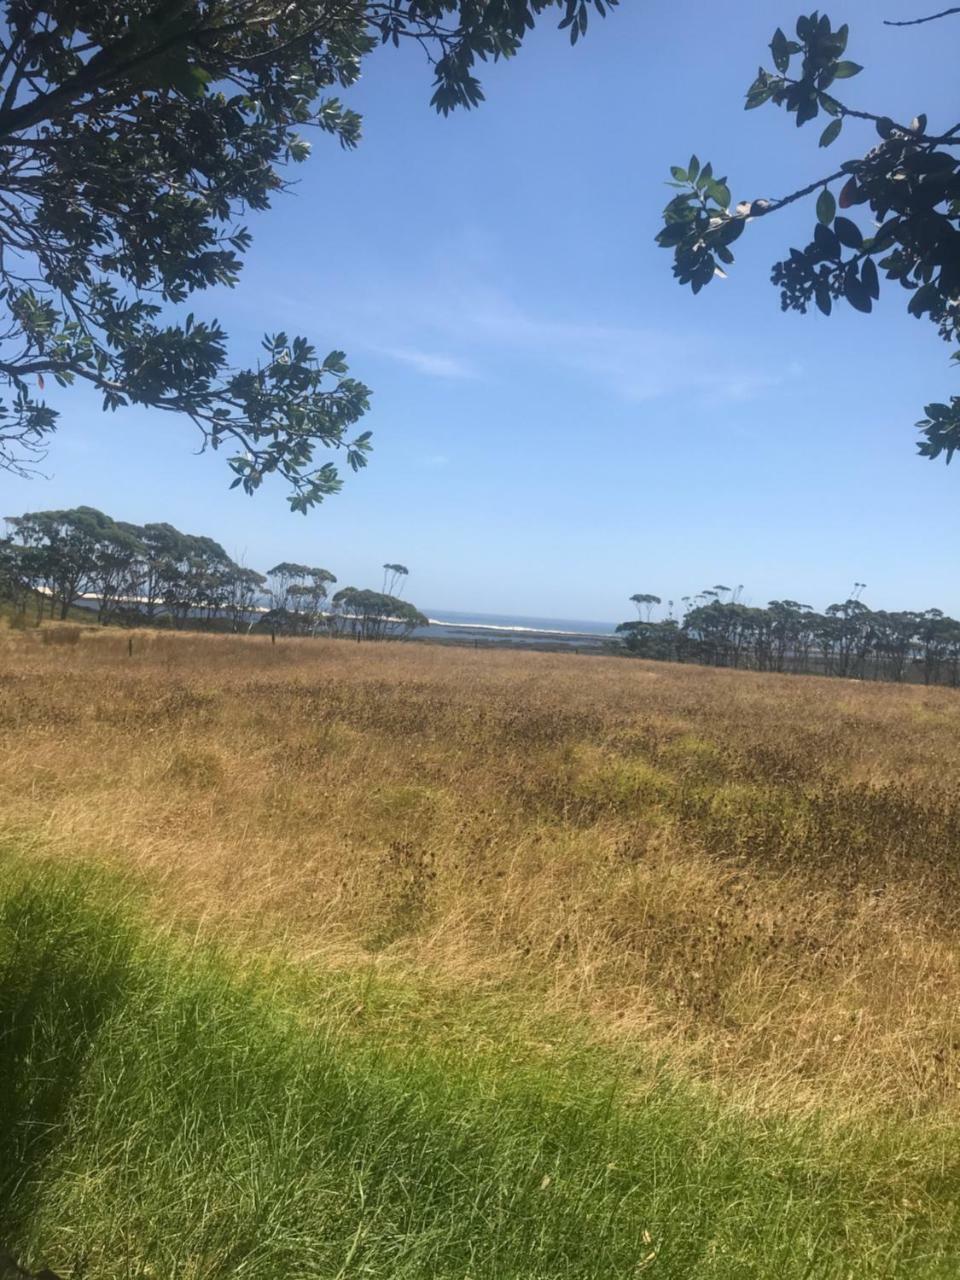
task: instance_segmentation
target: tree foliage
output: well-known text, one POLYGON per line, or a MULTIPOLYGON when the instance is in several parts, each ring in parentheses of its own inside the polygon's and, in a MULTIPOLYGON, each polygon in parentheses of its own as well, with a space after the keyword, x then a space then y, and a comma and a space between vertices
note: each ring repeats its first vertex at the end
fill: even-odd
MULTIPOLYGON (((778 28, 770 42, 772 68, 761 67, 746 94, 747 111, 769 103, 793 116, 797 127, 825 119, 818 145, 830 148, 850 121, 871 126, 874 144, 864 154, 845 159, 823 177, 780 199, 746 199, 734 205, 728 180, 694 155, 686 167, 674 166, 671 172, 676 194, 666 206, 657 244, 673 252, 675 278, 697 293, 735 261, 732 247, 749 223, 768 216, 804 198, 815 198, 815 221, 809 242, 774 265, 771 280, 780 289, 781 309, 805 312, 813 305, 829 316, 836 301, 844 300, 859 312, 870 313, 880 293, 882 279, 907 291, 907 312, 932 323, 943 340, 957 346, 960 338, 960 122, 932 126, 923 112, 906 122, 848 106, 838 96, 841 84, 864 69, 847 57, 848 25, 833 26, 828 16, 815 11, 797 19, 794 39, 778 28)), ((918 425, 923 437, 918 451, 930 459, 944 454, 948 462, 960 444, 960 396, 951 396, 949 402, 928 404, 918 425)), ((954 8, 918 21, 959 16, 960 9, 954 8)))
POLYGON ((385 563, 383 567, 383 577, 382 594, 399 594, 402 588, 402 581, 409 573, 407 567, 399 563, 385 563))
POLYGON ((269 609, 265 622, 274 629, 290 634, 315 634, 325 626, 326 621, 323 607, 327 599, 329 585, 336 583, 336 576, 324 568, 289 562, 282 562, 267 571, 269 609))
POLYGON ((352 635, 359 639, 376 640, 406 637, 415 630, 429 625, 429 619, 409 603, 386 593, 346 586, 332 597, 334 612, 332 618, 333 624, 339 633, 352 635))
POLYGON ((631 602, 637 607, 638 616, 644 617, 649 622, 654 605, 661 605, 661 598, 651 593, 636 593, 630 597, 631 602))
POLYGON ((263 211, 286 185, 285 168, 308 157, 305 129, 319 130, 351 148, 359 141, 361 120, 336 94, 357 80, 363 60, 380 44, 413 40, 424 49, 435 71, 432 105, 442 114, 483 100, 476 63, 514 55, 539 13, 558 7, 574 42, 586 29, 590 9, 602 14, 618 0, 384 0, 320 6, 305 0, 4 0, 0 44, 0 302, 6 313, 0 332, 0 375, 10 392, 0 404, 0 465, 25 471, 42 455, 58 414, 42 397, 48 376, 64 387, 81 379, 97 389, 107 410, 135 403, 186 416, 196 423, 205 447, 228 449, 234 484, 251 493, 272 473, 291 486, 290 505, 303 512, 342 484, 335 463, 319 460, 320 449, 340 451, 354 470, 366 465, 370 432, 354 432, 369 403, 369 389, 349 376, 342 351, 321 357, 307 338, 267 335, 259 364, 240 368, 231 362, 222 325, 174 310, 199 290, 236 283, 251 236, 241 220, 247 210, 263 211))
POLYGON ((0 540, 0 598, 12 601, 22 615, 33 605, 38 622, 44 615, 65 620, 74 606, 95 604, 99 622, 169 623, 178 628, 200 619, 208 623, 225 620, 235 632, 257 627, 287 635, 316 635, 322 632, 358 634, 368 640, 404 635, 429 623, 412 605, 381 593, 347 588, 328 603, 329 587, 338 580, 328 569, 290 561, 280 562, 264 574, 235 562, 218 542, 208 536, 187 534, 167 523, 133 524, 117 521, 92 507, 36 512, 8 518, 9 537, 0 540))
POLYGON ((856 594, 817 613, 808 605, 789 599, 771 601, 766 608, 750 607, 733 598, 722 601, 713 590, 692 599, 680 621, 671 617, 662 621, 630 620, 616 628, 627 651, 639 657, 777 672, 814 673, 851 678, 871 678, 898 681, 919 677, 926 683, 946 683, 960 687, 960 623, 937 609, 892 612, 871 610, 856 594))

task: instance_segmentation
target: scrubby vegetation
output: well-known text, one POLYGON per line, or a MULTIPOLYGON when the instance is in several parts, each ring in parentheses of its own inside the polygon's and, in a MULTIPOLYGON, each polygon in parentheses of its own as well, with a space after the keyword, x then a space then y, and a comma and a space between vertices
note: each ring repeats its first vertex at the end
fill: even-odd
POLYGON ((682 617, 674 618, 672 600, 667 618, 653 621, 651 609, 662 601, 650 592, 632 596, 639 618, 619 624, 617 630, 629 653, 652 659, 766 671, 829 675, 850 678, 960 685, 960 623, 937 608, 899 611, 873 610, 859 597, 864 584, 856 583, 853 595, 818 612, 808 605, 792 600, 773 600, 764 608, 747 606, 738 598, 743 588, 718 587, 682 599, 682 617))
POLYGON ((546 1276, 871 1276, 948 1277, 960 1262, 956 1152, 960 1135, 959 704, 951 690, 782 677, 564 655, 132 632, 85 632, 64 646, 43 643, 44 629, 1 633, 0 760, 3 1076, 16 1082, 3 1111, 0 1230, 26 1259, 89 1275, 546 1276))

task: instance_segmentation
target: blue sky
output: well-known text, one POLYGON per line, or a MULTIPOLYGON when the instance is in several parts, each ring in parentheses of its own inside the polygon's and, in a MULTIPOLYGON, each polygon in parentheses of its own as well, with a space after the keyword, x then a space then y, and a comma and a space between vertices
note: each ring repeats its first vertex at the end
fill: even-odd
MULTIPOLYGON (((906 316, 903 294, 887 290, 872 318, 841 307, 833 317, 782 315, 768 269, 790 244, 805 243, 815 218, 809 205, 753 225, 737 244, 737 266, 696 299, 672 281, 669 255, 654 245, 669 167, 695 152, 729 177, 735 199, 783 195, 870 146, 871 128, 849 129, 828 153, 817 149, 818 123, 800 129, 772 107, 744 114, 741 100, 777 23, 790 28, 800 8, 767 0, 713 7, 693 0, 627 0, 573 49, 548 17, 513 62, 483 70, 486 104, 443 121, 429 109, 430 71, 413 50, 379 52, 348 99, 365 115, 364 142, 350 154, 320 136, 293 193, 250 222, 255 244, 239 288, 195 298, 192 310, 224 321, 239 363, 255 359, 260 333, 281 328, 347 351, 352 371, 374 389, 372 465, 306 518, 289 513, 279 483, 249 499, 226 490, 230 475, 217 455, 197 457, 192 426, 133 409, 105 417, 84 391, 58 392, 63 421, 40 480, 0 476, 2 513, 85 503, 132 521, 163 520, 212 536, 253 568, 292 558, 327 565, 344 584, 379 586, 381 562, 398 559, 411 568, 408 595, 422 607, 616 620, 629 615, 628 595, 642 590, 677 599, 714 583, 743 584, 749 602, 787 595, 823 607, 863 580, 874 607, 942 607, 960 615, 956 554, 960 520, 960 469, 916 458, 913 425, 925 403, 957 392, 957 377, 931 325, 906 316)), ((882 27, 881 17, 917 16, 917 4, 858 0, 828 12, 852 27, 848 54, 867 69, 843 87, 848 104, 945 125, 956 121, 956 28, 942 23, 901 32, 882 27)))

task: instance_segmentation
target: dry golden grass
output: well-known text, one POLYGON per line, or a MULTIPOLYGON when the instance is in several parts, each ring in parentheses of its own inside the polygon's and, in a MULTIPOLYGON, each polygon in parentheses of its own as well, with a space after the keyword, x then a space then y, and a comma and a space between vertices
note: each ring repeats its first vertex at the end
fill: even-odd
POLYGON ((0 833, 47 855, 104 857, 151 874, 158 910, 264 945, 276 943, 330 959, 362 956, 461 986, 501 984, 582 1014, 626 1052, 662 1052, 691 1072, 754 1104, 957 1117, 960 1090, 960 697, 948 690, 770 676, 569 655, 402 646, 135 633, 132 658, 126 632, 85 633, 61 644, 44 642, 44 632, 0 632, 0 833))

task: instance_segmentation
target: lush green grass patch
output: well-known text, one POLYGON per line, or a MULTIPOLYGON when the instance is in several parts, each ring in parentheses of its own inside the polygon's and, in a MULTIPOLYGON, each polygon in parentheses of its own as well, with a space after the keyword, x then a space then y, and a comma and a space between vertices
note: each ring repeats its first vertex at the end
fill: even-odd
POLYGON ((519 1059, 516 1048, 470 1050, 467 1035, 399 1034, 384 1009, 364 1028, 348 1029, 344 1001, 356 997, 348 981, 246 966, 154 934, 98 873, 41 871, 12 860, 0 875, 0 1240, 29 1260, 89 1278, 181 1277, 470 1278, 626 1277, 647 1273, 664 1278, 947 1277, 958 1273, 957 1170, 916 1161, 895 1138, 831 1146, 814 1123, 761 1122, 664 1081, 628 1088, 591 1053, 519 1059))

